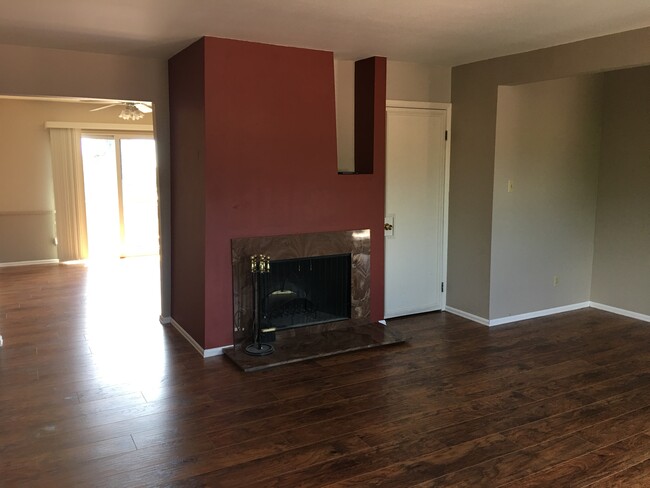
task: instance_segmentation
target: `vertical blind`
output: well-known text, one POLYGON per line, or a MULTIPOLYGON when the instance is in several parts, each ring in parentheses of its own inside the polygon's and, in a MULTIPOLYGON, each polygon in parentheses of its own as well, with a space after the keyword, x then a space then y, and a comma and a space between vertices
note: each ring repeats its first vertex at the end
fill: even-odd
POLYGON ((81 151, 81 131, 77 129, 50 128, 50 137, 53 180, 56 216, 56 224, 58 243, 58 256, 60 261, 67 261, 85 259, 88 255, 88 250, 83 171, 81 151))

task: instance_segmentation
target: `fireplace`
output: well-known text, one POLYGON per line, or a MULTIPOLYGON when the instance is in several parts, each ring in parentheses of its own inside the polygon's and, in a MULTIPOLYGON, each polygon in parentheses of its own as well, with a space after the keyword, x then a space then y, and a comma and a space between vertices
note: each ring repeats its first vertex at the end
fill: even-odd
POLYGON ((350 319, 351 309, 350 293, 351 255, 347 254, 321 256, 270 261, 270 272, 263 275, 258 292, 260 324, 263 330, 278 330, 350 319))
POLYGON ((232 239, 234 347, 223 350, 224 354, 245 371, 253 371, 298 361, 404 342, 403 337, 391 328, 370 320, 370 229, 359 230, 232 239), (268 330, 261 341, 259 330, 268 330))
POLYGON ((236 345, 250 341, 254 316, 254 289, 250 261, 251 256, 260 255, 270 256, 270 272, 260 276, 259 296, 260 326, 264 329, 274 329, 285 334, 301 329, 334 322, 352 325, 368 322, 370 315, 370 230, 363 230, 243 238, 233 239, 231 243, 233 270, 233 305, 234 341, 236 345))

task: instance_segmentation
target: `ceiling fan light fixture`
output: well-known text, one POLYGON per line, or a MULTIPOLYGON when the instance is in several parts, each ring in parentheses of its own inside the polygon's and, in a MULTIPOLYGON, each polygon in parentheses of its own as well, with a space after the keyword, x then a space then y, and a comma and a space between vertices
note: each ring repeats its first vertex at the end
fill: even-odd
POLYGON ((142 102, 137 102, 133 104, 139 111, 145 114, 152 113, 153 109, 150 103, 142 102))
POLYGON ((136 104, 127 103, 124 107, 119 115, 119 117, 125 120, 138 120, 142 119, 145 115, 134 105, 136 104))

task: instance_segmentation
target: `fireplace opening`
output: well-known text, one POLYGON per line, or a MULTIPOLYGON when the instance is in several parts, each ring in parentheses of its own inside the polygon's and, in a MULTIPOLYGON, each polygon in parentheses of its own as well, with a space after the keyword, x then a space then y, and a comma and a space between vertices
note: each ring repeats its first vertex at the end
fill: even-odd
POLYGON ((274 329, 278 330, 349 319, 351 315, 351 254, 334 255, 280 260, 271 260, 270 265, 270 273, 265 274, 258 290, 260 325, 262 329, 274 329))

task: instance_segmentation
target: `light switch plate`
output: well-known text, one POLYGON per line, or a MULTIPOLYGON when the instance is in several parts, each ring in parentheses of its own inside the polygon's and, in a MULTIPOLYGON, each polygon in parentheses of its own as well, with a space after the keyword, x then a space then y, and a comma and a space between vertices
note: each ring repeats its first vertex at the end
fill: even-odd
POLYGON ((387 215, 384 219, 384 236, 386 237, 390 237, 394 236, 394 215, 387 215), (390 226, 390 228, 386 227, 390 226))

